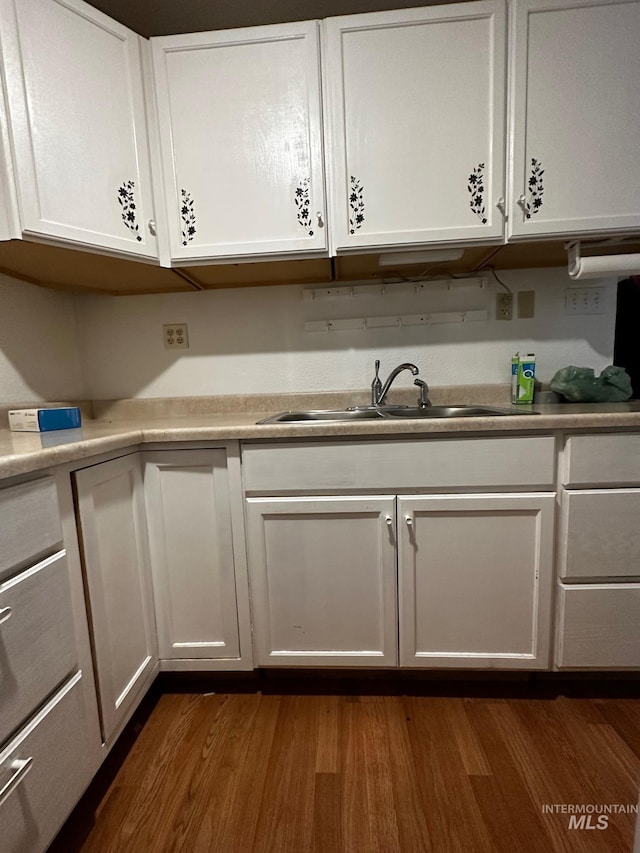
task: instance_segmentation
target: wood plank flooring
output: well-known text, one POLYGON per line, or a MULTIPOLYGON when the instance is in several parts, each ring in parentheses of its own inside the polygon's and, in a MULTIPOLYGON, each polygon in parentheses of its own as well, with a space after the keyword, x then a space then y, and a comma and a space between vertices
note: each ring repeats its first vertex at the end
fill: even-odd
POLYGON ((218 695, 164 694, 159 701, 97 810, 95 825, 81 847, 82 853, 166 853, 173 851, 224 853, 416 853, 420 851, 473 853, 630 852, 633 845, 635 814, 609 814, 606 830, 569 828, 570 814, 543 813, 542 804, 637 804, 640 779, 640 701, 636 699, 514 699, 384 696, 218 695))

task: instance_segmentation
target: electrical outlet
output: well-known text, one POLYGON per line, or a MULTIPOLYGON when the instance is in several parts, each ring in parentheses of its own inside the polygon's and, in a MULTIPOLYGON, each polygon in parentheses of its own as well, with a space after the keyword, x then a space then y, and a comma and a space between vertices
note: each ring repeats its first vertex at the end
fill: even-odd
POLYGON ((167 349, 189 349, 188 328, 186 323, 175 323, 163 326, 164 340, 164 347, 167 349))
POLYGON ((605 310, 603 297, 604 295, 603 289, 598 287, 578 287, 574 288, 570 287, 566 291, 565 314, 570 315, 586 315, 603 314, 605 310))
POLYGON ((496 320, 511 320, 513 313, 513 293, 496 293, 496 320))

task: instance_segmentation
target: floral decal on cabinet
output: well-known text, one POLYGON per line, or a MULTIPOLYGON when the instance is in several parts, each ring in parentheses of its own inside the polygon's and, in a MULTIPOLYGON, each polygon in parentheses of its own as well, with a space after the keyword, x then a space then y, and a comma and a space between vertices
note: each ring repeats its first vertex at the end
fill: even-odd
POLYGON ((181 189, 181 203, 180 208, 182 223, 182 245, 186 246, 189 242, 193 240, 196 230, 195 224, 196 222, 194 208, 194 202, 190 195, 185 189, 181 189))
POLYGON ((361 226, 364 221, 364 209, 363 188, 359 180, 352 176, 350 178, 350 186, 349 203, 350 211, 349 224, 350 228, 349 233, 354 234, 361 226))
POLYGON ((139 231, 139 227, 136 221, 136 208, 134 196, 135 182, 130 180, 125 182, 118 188, 118 201, 122 208, 122 219, 125 225, 135 236, 137 241, 143 241, 139 231))
POLYGON ((483 224, 487 223, 484 201, 484 175, 485 163, 480 163, 472 172, 468 179, 467 189, 471 195, 470 206, 473 213, 476 214, 483 224))
POLYGON ((310 212, 310 178, 305 178, 296 187, 294 199, 297 210, 297 218, 298 222, 307 232, 309 236, 313 236, 314 234, 310 212))
POLYGON ((544 170, 540 161, 532 157, 531 163, 532 167, 528 183, 529 197, 525 205, 525 218, 529 219, 538 212, 542 205, 543 201, 544 188, 543 181, 544 170))

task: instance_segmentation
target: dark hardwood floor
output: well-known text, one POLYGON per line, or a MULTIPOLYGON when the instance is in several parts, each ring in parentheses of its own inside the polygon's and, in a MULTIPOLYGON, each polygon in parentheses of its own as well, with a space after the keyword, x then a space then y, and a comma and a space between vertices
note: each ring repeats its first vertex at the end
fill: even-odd
POLYGON ((607 829, 569 828, 569 813, 543 813, 543 804, 607 804, 636 806, 640 780, 640 700, 573 698, 475 698, 443 697, 225 694, 221 695, 164 694, 159 701, 98 808, 93 828, 78 849, 86 853, 166 853, 172 851, 231 853, 303 853, 447 851, 525 853, 560 851, 632 851, 636 814, 609 814, 607 829))

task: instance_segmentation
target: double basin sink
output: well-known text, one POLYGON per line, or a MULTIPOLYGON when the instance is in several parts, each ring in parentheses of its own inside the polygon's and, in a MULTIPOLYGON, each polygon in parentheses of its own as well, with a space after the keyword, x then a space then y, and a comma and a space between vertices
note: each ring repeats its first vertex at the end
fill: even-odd
POLYGON ((378 407, 368 406, 347 408, 343 410, 321 410, 289 411, 265 418, 257 423, 261 424, 313 422, 375 420, 386 419, 409 419, 414 418, 421 419, 496 416, 509 416, 521 414, 518 410, 471 405, 463 406, 431 406, 423 407, 401 406, 386 406, 378 407))

